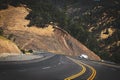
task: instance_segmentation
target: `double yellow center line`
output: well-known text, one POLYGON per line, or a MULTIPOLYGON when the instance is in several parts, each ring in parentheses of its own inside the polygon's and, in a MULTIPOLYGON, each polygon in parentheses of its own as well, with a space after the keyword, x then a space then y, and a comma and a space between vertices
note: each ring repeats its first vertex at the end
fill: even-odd
POLYGON ((84 66, 77 61, 69 57, 68 58, 77 64, 82 67, 82 70, 78 73, 69 77, 68 77, 63 80, 71 80, 79 76, 80 76, 85 73, 86 69, 84 66))
POLYGON ((86 80, 93 80, 95 78, 96 74, 96 70, 91 66, 84 63, 81 63, 91 69, 92 73, 88 79, 86 80))
POLYGON ((81 62, 81 61, 73 59, 69 57, 66 57, 71 60, 75 63, 82 67, 82 70, 78 73, 64 79, 65 80, 72 80, 80 76, 86 72, 86 68, 83 66, 86 66, 91 69, 92 73, 87 80, 93 80, 95 78, 96 74, 96 70, 91 66, 81 62))

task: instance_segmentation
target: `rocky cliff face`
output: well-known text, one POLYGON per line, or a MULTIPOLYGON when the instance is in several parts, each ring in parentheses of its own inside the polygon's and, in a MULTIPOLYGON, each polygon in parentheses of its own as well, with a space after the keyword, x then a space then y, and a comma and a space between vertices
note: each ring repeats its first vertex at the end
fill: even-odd
POLYGON ((29 21, 24 18, 29 14, 29 13, 27 8, 23 7, 15 7, 9 6, 9 8, 0 11, 0 25, 1 27, 4 31, 4 36, 5 36, 14 42, 18 45, 20 49, 32 50, 36 50, 38 51, 40 50, 47 51, 55 53, 63 54, 67 55, 76 56, 81 54, 85 54, 89 56, 90 59, 96 60, 100 60, 101 59, 86 47, 71 36, 65 31, 58 27, 55 27, 51 25, 48 25, 48 27, 42 28, 38 28, 34 26, 28 27, 29 21))
POLYGON ((2 37, 0 37, 0 57, 4 57, 10 55, 16 55, 21 54, 21 52, 16 45, 17 44, 15 44, 9 40, 6 39, 2 37))

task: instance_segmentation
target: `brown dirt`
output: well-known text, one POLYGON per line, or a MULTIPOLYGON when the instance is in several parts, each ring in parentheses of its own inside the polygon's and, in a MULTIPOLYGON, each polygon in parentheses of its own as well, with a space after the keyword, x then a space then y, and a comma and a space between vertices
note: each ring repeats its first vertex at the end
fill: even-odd
POLYGON ((0 37, 0 57, 11 55, 17 55, 21 53, 21 52, 15 44, 16 43, 11 42, 11 41, 6 39, 2 37, 0 37))
POLYGON ((68 55, 75 56, 82 54, 86 54, 88 55, 90 59, 99 60, 100 60, 100 58, 78 41, 71 36, 65 31, 57 27, 52 28, 54 27, 51 25, 47 26, 49 27, 43 28, 38 28, 34 26, 30 27, 26 26, 29 24, 29 20, 26 20, 25 17, 30 13, 25 9, 27 8, 21 7, 9 7, 9 8, 5 10, 1 10, 0 13, 1 18, 0 19, 0 26, 4 28, 4 35, 7 37, 11 35, 12 35, 11 40, 13 40, 21 49, 25 49, 29 50, 30 49, 40 51, 40 50, 47 51, 55 53, 68 55))

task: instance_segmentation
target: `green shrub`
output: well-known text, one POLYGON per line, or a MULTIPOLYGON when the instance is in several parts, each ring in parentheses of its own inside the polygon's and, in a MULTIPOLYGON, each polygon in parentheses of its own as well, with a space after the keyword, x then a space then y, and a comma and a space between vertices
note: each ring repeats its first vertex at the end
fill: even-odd
POLYGON ((0 35, 3 35, 3 30, 1 26, 0 29, 0 35))
POLYGON ((28 50, 29 53, 33 53, 33 50, 28 50))
POLYGON ((24 55, 25 54, 25 50, 22 49, 21 51, 24 55))

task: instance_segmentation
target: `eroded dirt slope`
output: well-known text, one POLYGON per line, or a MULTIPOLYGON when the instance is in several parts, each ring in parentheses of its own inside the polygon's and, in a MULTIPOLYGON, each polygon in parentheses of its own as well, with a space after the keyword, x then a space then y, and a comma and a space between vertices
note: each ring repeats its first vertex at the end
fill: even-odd
POLYGON ((4 31, 4 36, 5 36, 17 44, 17 47, 18 45, 20 49, 32 50, 36 50, 38 51, 40 50, 47 51, 55 53, 68 55, 75 56, 82 54, 84 54, 88 55, 90 59, 99 60, 101 59, 94 53, 87 48, 82 44, 79 42, 65 31, 58 27, 53 27, 52 25, 48 25, 48 27, 42 28, 38 28, 34 26, 28 27, 27 25, 29 24, 29 20, 24 19, 26 18, 26 17, 29 13, 28 9, 24 7, 15 7, 9 6, 9 8, 0 11, 0 27, 2 27, 4 31))

